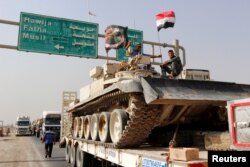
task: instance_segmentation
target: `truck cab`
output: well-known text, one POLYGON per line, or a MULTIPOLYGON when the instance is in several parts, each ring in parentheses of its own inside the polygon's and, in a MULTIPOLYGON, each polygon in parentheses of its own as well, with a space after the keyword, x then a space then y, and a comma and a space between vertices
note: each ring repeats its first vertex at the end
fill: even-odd
POLYGON ((31 127, 30 118, 27 116, 18 116, 15 124, 15 134, 16 136, 23 135, 31 135, 31 127))
POLYGON ((50 129, 54 132, 56 133, 56 140, 59 140, 60 134, 60 130, 61 124, 60 126, 61 117, 61 113, 58 111, 44 111, 43 114, 43 120, 41 133, 40 135, 41 139, 43 138, 46 131, 50 129))

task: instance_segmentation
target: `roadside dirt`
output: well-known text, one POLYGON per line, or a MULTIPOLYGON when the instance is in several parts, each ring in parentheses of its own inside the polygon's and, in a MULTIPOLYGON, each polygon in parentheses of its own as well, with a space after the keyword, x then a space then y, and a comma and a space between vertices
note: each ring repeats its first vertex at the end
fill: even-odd
POLYGON ((38 151, 33 142, 32 142, 30 137, 16 137, 12 135, 13 136, 5 137, 1 137, 0 140, 0 167, 44 167, 44 166, 41 162, 45 161, 44 160, 44 159, 38 151))

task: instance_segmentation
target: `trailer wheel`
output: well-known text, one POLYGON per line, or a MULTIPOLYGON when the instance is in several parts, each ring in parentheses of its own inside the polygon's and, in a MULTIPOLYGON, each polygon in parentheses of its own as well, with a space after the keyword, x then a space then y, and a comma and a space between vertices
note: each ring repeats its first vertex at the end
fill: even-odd
POLYGON ((91 131, 90 132, 92 140, 96 141, 99 140, 98 129, 99 119, 99 115, 97 114, 93 114, 91 118, 91 128, 90 126, 91 131))
POLYGON ((80 121, 79 125, 80 123, 79 134, 79 138, 83 138, 84 136, 84 118, 86 117, 82 116, 81 116, 79 120, 80 121))
POLYGON ((69 143, 67 143, 66 146, 65 156, 66 162, 70 163, 70 159, 71 155, 70 157, 71 151, 71 147, 69 143))
POLYGON ((79 117, 75 117, 74 120, 74 124, 73 129, 74 127, 73 131, 73 135, 75 138, 78 137, 79 121, 79 117))
POLYGON ((83 167, 84 163, 84 152, 81 150, 79 145, 77 146, 76 155, 76 167, 83 167))
POLYGON ((36 137, 39 138, 40 136, 40 132, 38 130, 36 133, 36 137))
POLYGON ((120 139, 122 135, 122 133, 125 128, 126 122, 127 124, 128 117, 125 111, 121 109, 116 109, 111 113, 110 120, 110 136, 113 143, 117 143, 120 139))
POLYGON ((105 142, 109 142, 111 141, 109 129, 110 113, 111 112, 103 112, 100 114, 99 121, 99 137, 101 141, 105 143, 105 142))
POLYGON ((91 116, 89 115, 85 117, 84 120, 84 138, 86 139, 90 139, 90 128, 91 116))
POLYGON ((76 167, 76 146, 75 148, 74 144, 72 144, 70 150, 71 148, 70 159, 70 163, 72 167, 76 167))

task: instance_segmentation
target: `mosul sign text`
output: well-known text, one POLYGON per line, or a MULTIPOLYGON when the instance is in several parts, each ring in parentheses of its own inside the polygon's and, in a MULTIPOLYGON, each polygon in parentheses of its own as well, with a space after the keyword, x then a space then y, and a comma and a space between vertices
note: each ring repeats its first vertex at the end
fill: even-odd
POLYGON ((20 18, 19 36, 18 43, 18 50, 36 52, 56 54, 79 57, 96 58, 98 54, 98 24, 80 21, 58 18, 47 16, 40 15, 27 13, 22 12, 20 18))

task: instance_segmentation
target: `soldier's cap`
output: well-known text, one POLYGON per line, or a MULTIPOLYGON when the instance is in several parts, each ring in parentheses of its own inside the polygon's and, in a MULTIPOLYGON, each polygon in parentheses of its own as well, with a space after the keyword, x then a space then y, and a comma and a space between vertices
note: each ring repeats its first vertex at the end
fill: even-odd
POLYGON ((141 43, 137 43, 136 46, 141 46, 141 43))

